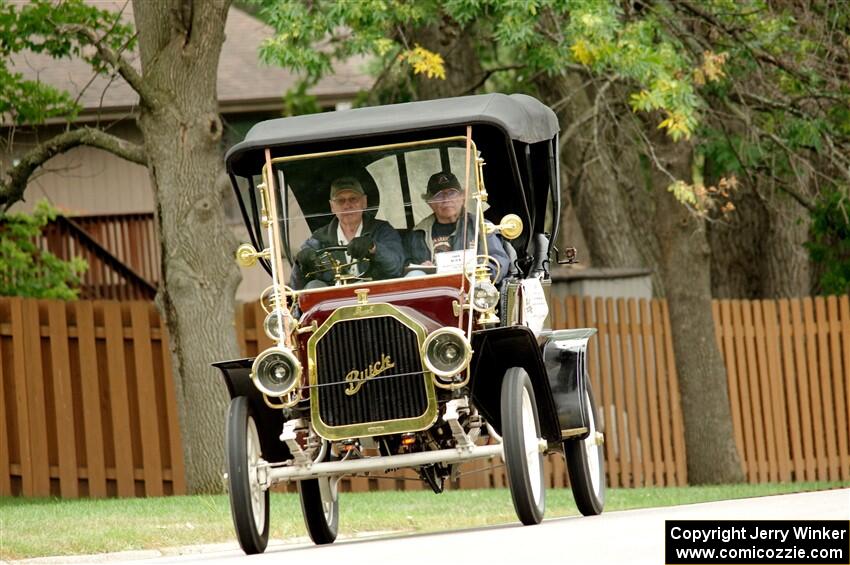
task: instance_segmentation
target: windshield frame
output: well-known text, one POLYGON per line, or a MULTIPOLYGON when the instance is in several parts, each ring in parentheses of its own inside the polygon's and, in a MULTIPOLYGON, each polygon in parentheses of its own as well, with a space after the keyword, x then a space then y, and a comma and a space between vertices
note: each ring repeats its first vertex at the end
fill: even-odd
MULTIPOLYGON (((475 221, 473 236, 476 241, 474 248, 477 254, 488 255, 486 239, 481 237, 484 222, 483 211, 487 195, 483 185, 482 167, 483 161, 478 155, 477 146, 471 138, 471 132, 466 136, 454 136, 431 138, 414 141, 375 145, 322 152, 317 152, 276 157, 269 159, 262 169, 264 185, 273 187, 277 208, 281 213, 274 216, 281 227, 280 234, 281 238, 275 241, 274 247, 281 259, 286 259, 291 267, 295 250, 289 240, 289 228, 287 224, 292 218, 286 216, 287 201, 291 193, 284 172, 279 168, 280 164, 367 153, 390 153, 399 150, 433 147, 437 149, 455 142, 464 144, 467 161, 464 172, 464 214, 471 214, 475 221)), ((398 174, 408 174, 405 170, 398 174)), ((332 218, 332 214, 327 215, 332 218)))

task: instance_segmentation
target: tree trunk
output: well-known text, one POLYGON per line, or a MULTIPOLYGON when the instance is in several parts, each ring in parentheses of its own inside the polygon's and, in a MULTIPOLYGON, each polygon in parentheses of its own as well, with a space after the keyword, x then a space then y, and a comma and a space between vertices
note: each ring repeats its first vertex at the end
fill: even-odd
POLYGON ((804 207, 786 194, 777 192, 766 205, 769 212, 769 227, 765 239, 763 261, 765 275, 762 284, 762 298, 786 298, 808 296, 811 292, 811 279, 809 255, 803 244, 808 241, 811 224, 811 215, 804 207))
MULTIPOLYGON (((656 203, 655 223, 660 249, 660 262, 669 310, 684 422, 689 484, 716 484, 742 482, 745 478, 735 444, 725 368, 715 337, 711 305, 710 254, 704 221, 693 215, 666 190, 669 179, 656 170, 654 192, 656 203)), ((662 139, 656 146, 656 152, 663 165, 681 180, 690 178, 691 151, 682 144, 674 144, 662 139)))
POLYGON ((590 250, 591 259, 595 267, 648 267, 655 271, 655 242, 645 215, 650 213, 652 202, 643 186, 639 159, 634 140, 627 137, 627 128, 612 124, 606 116, 607 99, 595 89, 582 86, 582 78, 575 74, 566 76, 540 77, 536 82, 544 102, 551 106, 560 107, 558 115, 561 126, 562 190, 565 194, 562 200, 571 202, 582 228, 582 233, 590 250), (586 118, 590 114, 596 114, 581 126, 569 133, 571 126, 578 120, 586 118), (568 97, 569 103, 562 103, 568 97))
POLYGON ((223 487, 225 417, 228 395, 218 372, 209 365, 214 361, 238 356, 234 330, 235 292, 240 276, 233 258, 236 240, 225 224, 221 197, 215 188, 222 166, 220 142, 222 131, 217 105, 216 78, 229 0, 151 2, 138 0, 133 3, 145 84, 152 90, 151 96, 142 100, 138 122, 143 135, 155 197, 155 213, 162 249, 162 281, 156 301, 168 328, 189 493, 220 492, 223 487))
MULTIPOLYGON (((562 156, 568 176, 569 189, 590 248, 594 265, 616 267, 646 266, 653 269, 655 294, 668 300, 684 418, 689 480, 692 484, 737 482, 744 479, 735 446, 724 365, 715 341, 711 305, 709 253, 704 224, 693 217, 666 189, 671 179, 641 162, 639 154, 642 150, 635 123, 622 118, 616 123, 607 122, 606 101, 598 91, 584 90, 576 76, 562 78, 542 78, 537 81, 545 102, 564 109, 559 112, 562 128, 562 156), (585 124, 571 129, 572 124, 595 114, 585 124)), ((690 151, 663 138, 654 140, 658 157, 673 174, 682 179, 690 178, 690 151)))
POLYGON ((767 230, 768 219, 764 204, 753 189, 743 183, 733 195, 732 202, 736 209, 724 217, 710 222, 707 227, 708 240, 711 248, 711 270, 712 296, 716 298, 733 299, 751 299, 760 297, 763 273, 761 268, 764 235, 767 230))
POLYGON ((742 299, 795 297, 808 295, 811 290, 809 256, 803 245, 807 241, 811 220, 808 211, 792 198, 781 192, 762 186, 755 190, 743 184, 734 194, 732 201, 736 208, 727 217, 710 223, 708 229, 711 248, 712 291, 714 298, 731 298, 742 299))
POLYGON ((414 77, 416 95, 421 100, 425 100, 473 94, 474 90, 483 86, 484 73, 479 59, 471 40, 472 34, 462 29, 452 20, 443 17, 437 23, 412 29, 408 34, 408 41, 410 48, 417 44, 431 51, 439 54, 443 57, 446 73, 446 79, 430 78, 420 75, 414 77))

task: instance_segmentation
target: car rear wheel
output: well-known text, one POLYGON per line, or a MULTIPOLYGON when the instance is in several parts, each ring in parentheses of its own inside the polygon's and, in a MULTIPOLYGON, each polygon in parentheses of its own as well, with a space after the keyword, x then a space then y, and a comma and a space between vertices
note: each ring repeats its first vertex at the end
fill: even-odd
POLYGON ((322 477, 315 479, 308 479, 299 481, 298 486, 303 517, 310 537, 316 545, 320 545, 333 543, 337 537, 339 521, 339 507, 337 482, 335 478, 322 477))
POLYGON ((226 433, 226 444, 231 512, 239 543, 246 554, 262 553, 267 546, 269 531, 269 491, 261 486, 258 476, 258 467, 261 457, 261 448, 257 428, 251 413, 247 397, 236 397, 231 401, 228 413, 226 433))
POLYGON ((603 449, 603 434, 599 429, 596 409, 592 393, 588 384, 585 400, 589 416, 589 433, 584 439, 569 440, 565 441, 565 451, 571 487, 576 504, 580 512, 585 516, 598 515, 603 511, 606 486, 603 449))
POLYGON ((540 450, 540 426, 532 383, 527 373, 521 368, 511 368, 505 374, 501 389, 501 414, 504 456, 509 486, 516 513, 521 522, 526 525, 538 524, 542 520, 545 508, 545 492, 543 456, 540 450))

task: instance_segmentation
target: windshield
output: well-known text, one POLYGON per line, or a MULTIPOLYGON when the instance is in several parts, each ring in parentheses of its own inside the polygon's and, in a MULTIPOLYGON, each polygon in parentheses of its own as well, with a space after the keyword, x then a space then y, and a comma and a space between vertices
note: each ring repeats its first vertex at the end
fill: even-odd
POLYGON ((481 222, 488 205, 476 197, 477 172, 474 145, 467 151, 466 138, 451 139, 299 157, 278 158, 273 161, 274 179, 282 261, 282 280, 295 290, 319 288, 354 282, 384 280, 461 271, 465 261, 471 270, 477 262, 488 263, 492 276, 501 278, 507 267, 507 255, 497 235, 486 236, 481 222))

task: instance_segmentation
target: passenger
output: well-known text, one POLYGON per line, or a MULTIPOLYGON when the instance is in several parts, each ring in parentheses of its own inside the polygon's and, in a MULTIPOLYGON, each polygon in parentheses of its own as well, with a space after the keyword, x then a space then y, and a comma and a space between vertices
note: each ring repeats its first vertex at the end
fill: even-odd
MULTIPOLYGON (((471 248, 474 237, 475 219, 471 213, 463 214, 464 206, 464 196, 459 182, 456 176, 450 172, 441 171, 432 175, 429 179, 424 197, 434 212, 416 225, 407 237, 406 246, 410 263, 433 266, 436 253, 463 249, 463 242, 467 241, 467 246, 471 248), (464 218, 466 218, 466 237, 462 235, 464 218)), ((489 254, 500 266, 497 283, 507 274, 509 266, 509 259, 499 236, 494 233, 486 236, 487 246, 489 254)), ((414 270, 407 274, 424 274, 424 272, 414 270)), ((483 231, 483 225, 479 229, 483 231)))
POLYGON ((330 189, 330 207, 335 217, 328 225, 318 229, 303 244, 296 257, 289 285, 295 289, 324 287, 334 283, 333 272, 329 270, 317 271, 328 266, 319 264, 319 253, 327 247, 342 246, 347 250, 331 252, 332 256, 340 262, 349 263, 358 259, 369 259, 352 265, 348 273, 377 280, 401 276, 404 260, 404 251, 400 236, 388 222, 375 219, 372 213, 364 212, 367 206, 367 197, 359 181, 352 177, 342 177, 332 182, 330 189))

